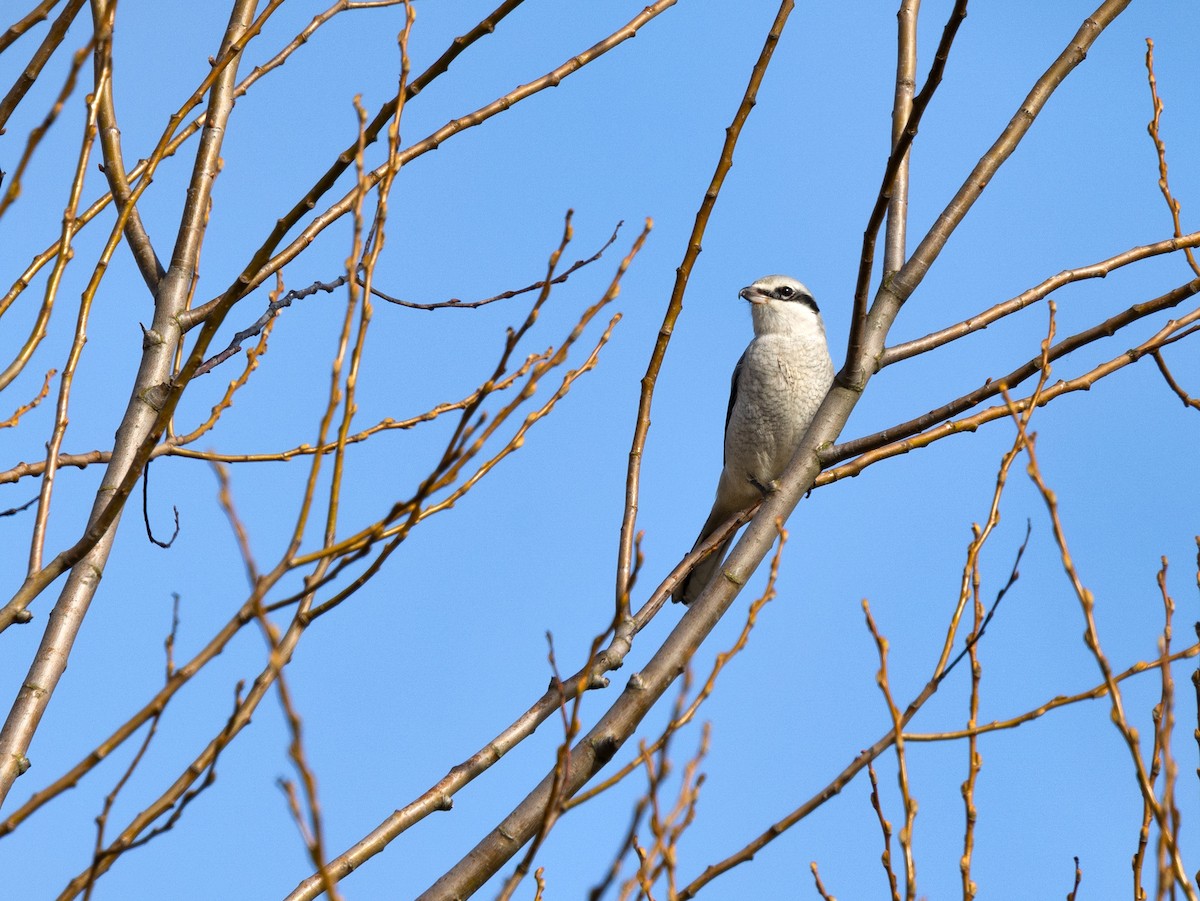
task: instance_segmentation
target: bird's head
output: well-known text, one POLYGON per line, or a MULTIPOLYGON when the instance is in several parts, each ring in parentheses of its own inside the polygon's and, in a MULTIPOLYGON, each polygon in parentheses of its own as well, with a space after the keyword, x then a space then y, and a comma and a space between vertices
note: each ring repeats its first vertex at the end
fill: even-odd
POLYGON ((814 330, 824 338, 824 328, 818 307, 811 293, 805 285, 796 279, 785 275, 771 275, 761 278, 739 292, 739 296, 750 303, 755 335, 784 332, 804 332, 814 330))

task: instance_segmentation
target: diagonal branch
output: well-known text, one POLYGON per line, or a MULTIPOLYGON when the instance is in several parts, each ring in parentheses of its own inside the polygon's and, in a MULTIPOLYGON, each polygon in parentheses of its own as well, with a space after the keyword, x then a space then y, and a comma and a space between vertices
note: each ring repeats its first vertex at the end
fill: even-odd
MULTIPOLYGON (((1011 389, 1040 371, 1043 361, 1038 355, 1004 376, 988 380, 981 386, 923 415, 873 434, 825 448, 821 452, 821 458, 825 464, 839 463, 866 452, 920 433, 991 398, 999 396, 1006 387, 1011 389)), ((1200 278, 1196 278, 1160 296, 1133 306, 1089 328, 1063 339, 1049 349, 1049 360, 1056 360, 1088 344, 1113 335, 1121 328, 1136 320, 1173 307, 1200 293, 1200 278)))
POLYGON ((24 34, 48 17, 50 11, 61 0, 42 0, 36 6, 7 29, 0 36, 0 54, 24 34))
MULTIPOLYGON (((11 115, 37 79, 43 67, 61 43, 74 18, 82 7, 84 0, 69 0, 66 6, 52 25, 43 41, 6 95, 0 101, 0 135, 4 134, 4 127, 11 115)), ((24 24, 25 20, 12 27, 15 29, 24 24)))
MULTIPOLYGON (((142 276, 152 296, 156 293, 159 281, 166 273, 154 250, 137 209, 126 209, 130 204, 131 191, 122 155, 119 129, 117 125, 111 76, 104 81, 98 107, 99 138, 104 158, 103 170, 119 212, 125 211, 124 234, 142 276)), ((112 67, 112 10, 116 0, 91 0, 92 15, 97 38, 97 51, 95 55, 95 66, 98 74, 105 66, 112 67)))
POLYGON ((1093 278, 1104 278, 1117 269, 1150 257, 1200 246, 1200 231, 1150 244, 1134 247, 1097 263, 1065 270, 1018 295, 960 322, 915 339, 887 348, 879 361, 880 369, 936 348, 982 329, 1004 317, 1018 311, 1047 296, 1065 285, 1093 278))
MULTIPOLYGON (((856 284, 847 356, 851 361, 861 354, 864 328, 867 320, 867 300, 874 261, 875 242, 884 217, 892 206, 893 194, 906 200, 908 156, 922 117, 942 78, 950 49, 959 27, 966 16, 967 0, 957 0, 947 22, 932 65, 920 92, 912 100, 903 130, 894 137, 893 148, 886 165, 881 186, 864 234, 862 251, 856 284)), ((903 74, 898 80, 896 103, 908 106, 908 99, 901 85, 903 74)), ((895 252, 903 235, 892 234, 890 251, 895 252)), ((902 49, 900 67, 907 73, 909 68, 902 49)), ((915 30, 912 38, 903 33, 901 40, 906 45, 915 38, 915 30)), ((897 269, 904 260, 896 260, 897 269)), ((899 203, 896 207, 897 214, 901 208, 899 203)), ((911 66, 915 70, 915 58, 911 66)), ((889 233, 893 227, 889 222, 889 233)))
POLYGON ((771 27, 762 50, 752 70, 747 88, 728 128, 714 173, 697 212, 681 264, 676 271, 676 277, 662 325, 641 383, 638 409, 627 472, 625 506, 620 535, 616 579, 616 619, 628 617, 641 464, 649 428, 653 394, 664 357, 678 317, 682 311, 683 300, 692 270, 702 250, 703 237, 723 184, 733 164, 733 156, 744 125, 757 102, 757 93, 794 3, 784 1, 771 27))

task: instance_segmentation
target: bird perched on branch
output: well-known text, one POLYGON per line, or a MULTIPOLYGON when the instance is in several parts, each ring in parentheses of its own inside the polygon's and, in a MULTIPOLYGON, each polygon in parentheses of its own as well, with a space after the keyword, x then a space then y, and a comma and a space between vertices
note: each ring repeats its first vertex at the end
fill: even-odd
MULTIPOLYGON (((754 336, 733 371, 724 440, 724 462, 713 506, 694 547, 698 547, 734 514, 742 511, 770 490, 786 468, 832 383, 834 373, 819 308, 808 289, 800 281, 784 275, 769 275, 742 289, 738 295, 750 303, 754 336)), ((732 535, 708 556, 702 559, 674 590, 672 600, 689 605, 713 578, 732 541, 732 535)))

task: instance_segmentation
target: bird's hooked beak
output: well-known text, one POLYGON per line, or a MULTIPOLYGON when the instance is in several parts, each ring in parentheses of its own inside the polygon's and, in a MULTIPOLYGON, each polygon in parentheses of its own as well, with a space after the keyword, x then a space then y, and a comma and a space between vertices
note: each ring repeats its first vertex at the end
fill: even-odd
POLYGON ((738 296, 752 304, 761 304, 766 302, 769 296, 756 286, 753 285, 742 288, 738 296))

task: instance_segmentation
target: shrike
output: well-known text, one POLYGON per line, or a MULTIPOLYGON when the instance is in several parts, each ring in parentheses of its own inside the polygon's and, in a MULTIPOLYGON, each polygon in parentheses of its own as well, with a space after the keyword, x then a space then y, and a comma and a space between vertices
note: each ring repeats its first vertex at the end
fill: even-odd
MULTIPOLYGON (((746 508, 768 491, 786 468, 832 383, 834 372, 818 307, 809 290, 800 282, 786 275, 769 275, 742 289, 738 295, 750 303, 754 336, 733 371, 724 438, 724 462, 713 506, 696 542, 697 547, 734 514, 746 508)), ((732 541, 731 535, 684 578, 672 594, 672 600, 690 604, 711 581, 732 541)))

